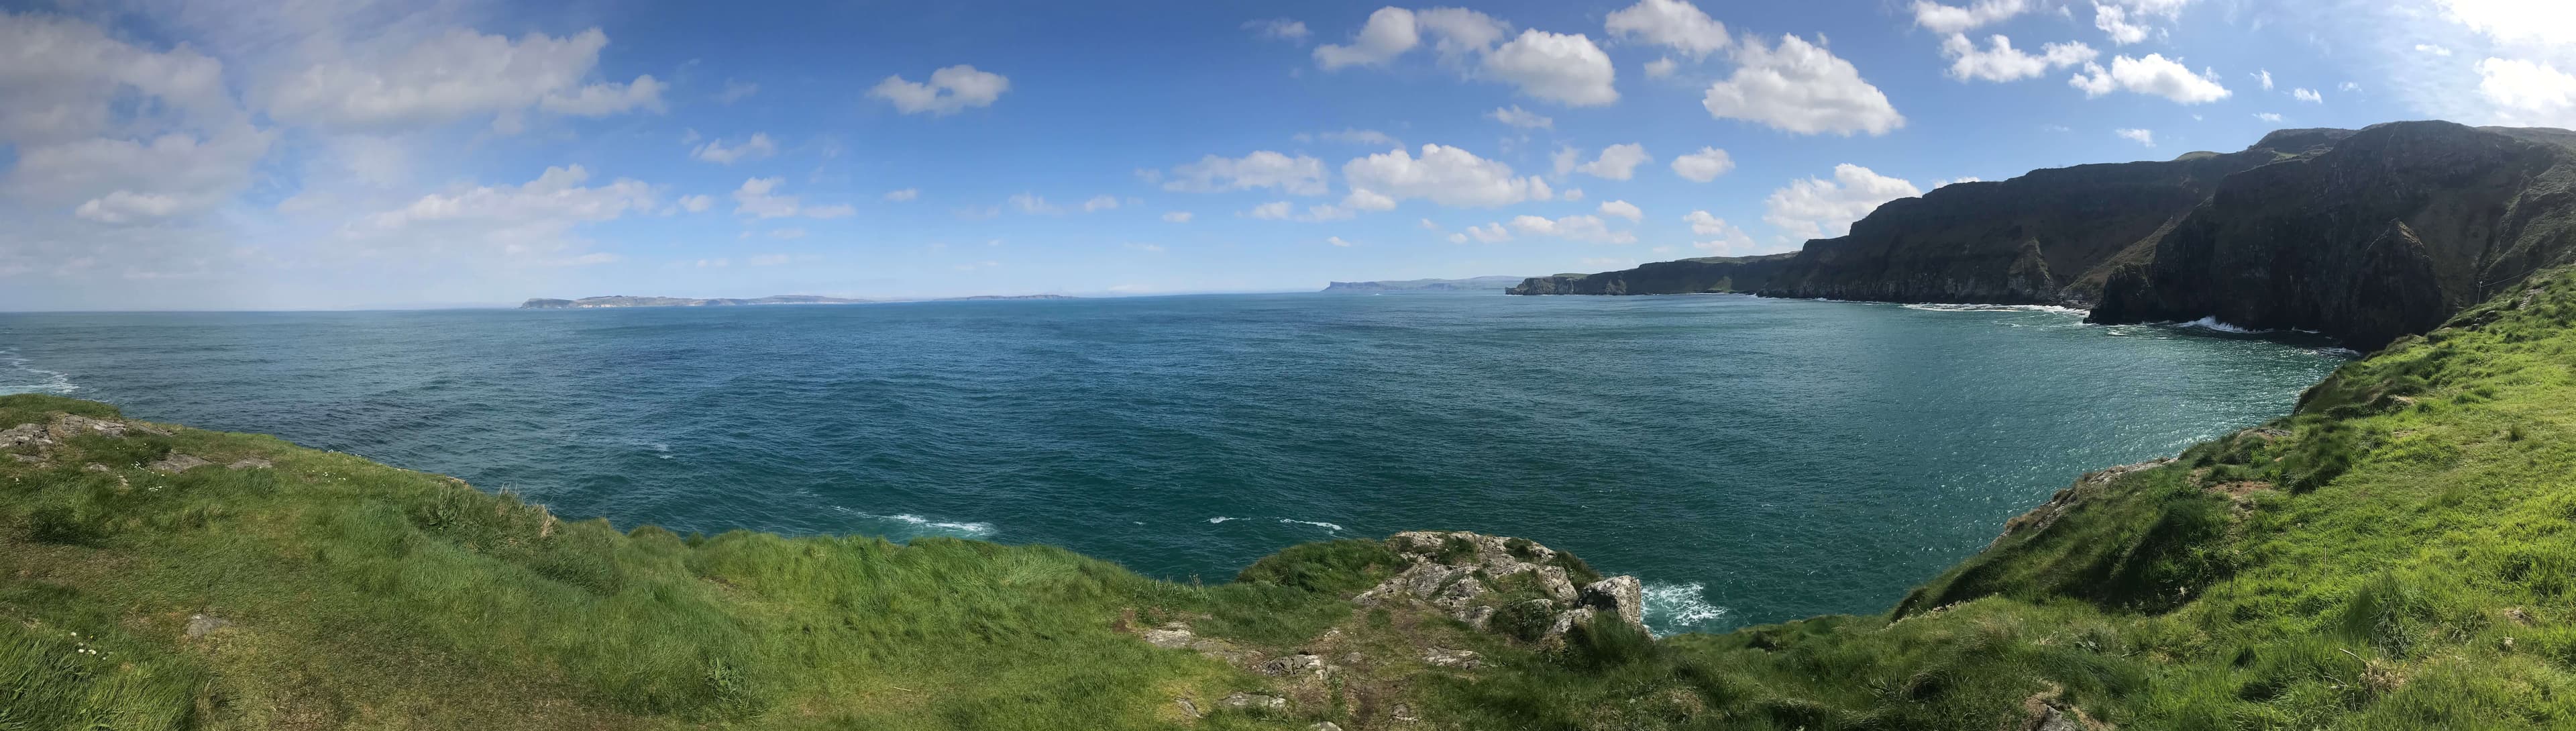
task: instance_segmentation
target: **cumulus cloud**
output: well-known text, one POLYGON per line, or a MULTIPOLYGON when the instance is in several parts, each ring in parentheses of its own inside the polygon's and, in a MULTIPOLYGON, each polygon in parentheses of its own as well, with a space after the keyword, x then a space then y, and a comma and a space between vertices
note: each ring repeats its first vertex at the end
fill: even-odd
POLYGON ((882 200, 893 202, 904 202, 916 200, 919 195, 919 190, 914 187, 889 191, 882 196, 882 200))
POLYGON ((1267 220, 1285 220, 1291 217, 1292 211, 1292 204, 1286 201, 1276 201, 1257 205, 1244 214, 1254 219, 1267 220))
POLYGON ((1642 67, 1643 71, 1648 78, 1663 78, 1671 76, 1677 69, 1678 63, 1669 57, 1662 57, 1646 63, 1642 67))
POLYGON ((1470 240, 1487 244, 1511 241, 1513 237, 1500 223, 1489 223, 1482 226, 1471 225, 1461 232, 1450 236, 1449 240, 1454 243, 1465 243, 1470 240))
POLYGON ((2178 19, 2180 13, 2193 0, 2101 0, 2093 3, 2096 27, 2104 32, 2115 44, 2125 45, 2143 42, 2151 35, 2163 32, 2149 24, 2160 19, 2169 22, 2178 19))
POLYGON ((1951 6, 1925 0, 1917 0, 1912 7, 1916 25, 1936 33, 1955 34, 2012 18, 2031 8, 2028 0, 1979 0, 1965 6, 1951 6))
POLYGON ((1947 74, 1960 81, 1977 80, 2003 82, 2035 77, 2053 69, 2093 61, 2098 55, 2097 51, 2080 42, 2050 43, 2044 45, 2040 54, 2031 54, 2012 47, 2008 38, 2001 34, 1990 36, 1988 48, 1981 49, 1963 34, 1953 34, 1944 39, 1942 54, 1954 60, 1947 74))
POLYGON ((576 226, 607 221, 652 209, 653 197, 650 186, 631 179, 619 179, 605 185, 585 186, 590 174, 581 166, 549 167, 535 179, 520 185, 462 187, 426 195, 402 206, 367 216, 362 226, 342 232, 353 239, 411 234, 414 239, 433 238, 443 241, 467 241, 496 246, 509 253, 525 255, 545 254, 577 245, 566 236, 576 226))
POLYGON ((2113 130, 2116 136, 2134 141, 2148 147, 2155 147, 2152 130, 2137 128, 2121 128, 2113 130))
POLYGON ((2267 91, 2274 89, 2275 85, 2274 79, 2267 69, 2257 71, 2253 76, 2258 82, 2261 89, 2267 91))
POLYGON ((1443 206, 1491 207, 1552 198, 1553 193, 1544 181, 1536 177, 1516 177, 1508 164, 1484 159, 1459 148, 1426 143, 1418 158, 1401 149, 1351 160, 1343 166, 1343 177, 1355 194, 1365 191, 1395 201, 1422 198, 1443 206))
POLYGON ((1734 53, 1739 66, 1732 76, 1707 88, 1702 105, 1714 118, 1741 119, 1800 134, 1835 133, 1845 135, 1861 132, 1879 135, 1903 126, 1904 120, 1880 90, 1863 80, 1852 64, 1796 36, 1783 36, 1775 47, 1750 38, 1734 53))
POLYGON ((1531 128, 1552 129, 1554 123, 1551 118, 1526 111, 1517 105, 1506 108, 1497 108, 1485 116, 1509 126, 1526 129, 1531 128))
POLYGON ((2272 113, 2267 112, 2263 113, 2255 113, 2253 116, 2259 120, 2271 123, 2277 123, 2283 121, 2283 116, 2277 113, 2272 113))
POLYGON ((2196 74, 2176 60, 2169 60, 2158 54, 2149 54, 2143 58, 2115 57, 2110 68, 2088 62, 2083 70, 2069 79, 2070 85, 2083 91, 2088 98, 2106 95, 2115 91, 2124 91, 2163 97, 2181 104, 2201 104, 2228 98, 2233 93, 2218 83, 2214 73, 2196 74))
POLYGON ((2315 90, 2306 88, 2296 88, 2292 90, 2292 97, 2299 101, 2313 103, 2323 103, 2322 94, 2315 90))
POLYGON ((2576 5, 2552 0, 2438 0, 2446 17, 2472 30, 2507 45, 2532 45, 2562 48, 2576 46, 2576 5))
POLYGON ((754 95, 759 91, 759 84, 728 79, 723 89, 715 98, 719 103, 729 105, 754 95))
POLYGON ((710 209, 716 201, 712 196, 704 195, 689 195, 681 197, 675 201, 679 208, 691 213, 703 212, 710 209))
POLYGON ((1706 211, 1696 209, 1682 218, 1690 225, 1694 240, 1694 247, 1724 255, 1741 255, 1751 253, 1757 245, 1751 237, 1740 228, 1706 211))
POLYGON ((773 140, 763 133, 755 133, 742 144, 729 147, 721 140, 711 140, 692 150, 691 157, 698 160, 723 164, 729 164, 739 161, 763 159, 774 155, 777 149, 773 140))
MULTIPOLYGON (((1607 146, 1593 161, 1573 164, 1574 157, 1570 155, 1559 164, 1565 168, 1559 172, 1571 171, 1613 180, 1627 180, 1632 178, 1636 167, 1651 161, 1641 144, 1630 143, 1607 146)), ((1575 152, 1570 149, 1562 152, 1569 153, 1575 152)))
POLYGON ((784 181, 778 177, 748 179, 730 195, 737 203, 734 213, 762 219, 801 216, 813 218, 836 218, 854 215, 855 209, 847 204, 835 204, 811 207, 803 205, 798 197, 776 193, 784 181))
POLYGON ((1340 247, 1348 247, 1353 245, 1351 242, 1337 236, 1327 237, 1327 243, 1333 246, 1340 247))
POLYGON ((1485 74, 1517 85, 1522 93, 1540 99, 1571 106, 1593 106, 1611 104, 1620 97, 1614 87, 1615 70, 1606 54, 1582 34, 1557 34, 1532 29, 1523 31, 1518 37, 1487 54, 1483 66, 1485 74))
POLYGON ((1186 223, 1192 220, 1193 216, 1192 212, 1182 211, 1173 211, 1161 214, 1161 219, 1166 222, 1175 223, 1186 223))
POLYGON ((1730 38, 1725 26, 1685 0, 1642 0, 1635 5, 1610 13, 1605 20, 1605 30, 1610 37, 1660 45, 1697 59, 1729 46, 1730 38))
POLYGON ((1303 22, 1286 18, 1275 18, 1249 21, 1242 25, 1244 29, 1253 31, 1257 36, 1293 42, 1303 42, 1309 35, 1309 30, 1303 22))
POLYGON ((2413 50, 2441 57, 2447 57, 2452 55, 2451 49, 2440 45, 2428 44, 2416 44, 2413 50))
POLYGON ((1027 214, 1050 215, 1064 213, 1063 208, 1048 201, 1043 197, 1031 193, 1023 192, 1009 197, 1005 203, 1013 209, 1027 214))
POLYGON ((600 116, 643 109, 661 111, 663 83, 646 74, 627 82, 584 82, 596 68, 600 51, 609 39, 595 27, 562 39, 534 32, 516 40, 457 29, 390 53, 360 55, 306 67, 272 87, 266 109, 273 118, 301 124, 358 129, 385 129, 446 123, 482 115, 495 115, 494 128, 505 133, 517 130, 521 115, 531 110, 576 116, 600 116))
POLYGON ((1711 147, 1703 147, 1697 152, 1676 157, 1670 164, 1672 171, 1682 178, 1703 183, 1709 182, 1731 170, 1735 165, 1726 151, 1711 147))
POLYGON ((991 106, 1010 87, 1009 80, 1003 75, 978 70, 970 65, 955 65, 934 70, 925 82, 909 82, 899 75, 889 75, 870 90, 869 96, 889 101, 901 113, 943 116, 960 112, 966 109, 991 106))
POLYGON ((1327 71, 1362 65, 1383 65, 1419 44, 1419 34, 1414 14, 1404 8, 1384 7, 1372 13, 1364 25, 1347 44, 1324 44, 1317 47, 1312 54, 1319 67, 1327 71))
POLYGON ((1528 235, 1547 236, 1600 244, 1632 244, 1636 239, 1632 232, 1610 230, 1603 219, 1590 215, 1576 215, 1553 219, 1530 215, 1515 216, 1510 222, 1511 229, 1528 235))
POLYGON ((2503 121, 2511 123, 2576 126, 2576 76, 2544 63, 2518 59, 2486 58, 2475 66, 2481 78, 2479 90, 2482 97, 2495 106, 2497 116, 2503 121))
POLYGON ((1832 179, 1808 178, 1793 181, 1786 187, 1775 190, 1766 200, 1764 220, 1800 238, 1813 239, 1844 235, 1851 224, 1887 201, 1919 195, 1921 191, 1909 181, 1877 174, 1868 168, 1847 163, 1836 166, 1832 179))
POLYGON ((1597 212, 1603 216, 1625 218, 1633 222, 1642 221, 1643 216, 1642 211, 1638 207, 1623 200, 1613 200, 1604 202, 1597 208, 1597 212))
POLYGON ((1354 144, 1387 147, 1401 146, 1401 142, 1392 136, 1376 130, 1351 128, 1346 128, 1337 132, 1326 132, 1318 134, 1300 133, 1294 137, 1298 142, 1312 142, 1318 140, 1354 144))
POLYGON ((1292 195, 1321 195, 1328 192, 1324 163, 1315 157, 1293 156, 1263 149, 1239 158, 1227 158, 1214 155, 1204 156, 1200 161, 1175 167, 1163 179, 1162 188, 1167 191, 1200 193, 1271 188, 1292 195))

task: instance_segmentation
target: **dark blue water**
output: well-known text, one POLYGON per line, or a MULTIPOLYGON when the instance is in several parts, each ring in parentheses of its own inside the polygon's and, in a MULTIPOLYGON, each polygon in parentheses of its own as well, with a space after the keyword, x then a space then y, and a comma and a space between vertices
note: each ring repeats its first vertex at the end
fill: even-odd
POLYGON ((1639 574, 1653 590, 1649 616, 1659 629, 1717 629, 1828 612, 1874 612, 1992 538, 2001 523, 2087 470, 2148 458, 2287 412, 2296 394, 2341 362, 2322 346, 2181 328, 2086 326, 2072 313, 1772 300, 1733 296, 1601 297, 1238 295, 1117 299, 695 309, 0 315, 0 391, 51 391, 116 403, 135 417, 282 437, 521 493, 563 514, 708 532, 742 528, 800 533, 940 534, 1063 545, 1158 576, 1222 580, 1260 556, 1298 542, 1417 529, 1460 529, 1523 536, 1579 553, 1605 572, 1639 574))

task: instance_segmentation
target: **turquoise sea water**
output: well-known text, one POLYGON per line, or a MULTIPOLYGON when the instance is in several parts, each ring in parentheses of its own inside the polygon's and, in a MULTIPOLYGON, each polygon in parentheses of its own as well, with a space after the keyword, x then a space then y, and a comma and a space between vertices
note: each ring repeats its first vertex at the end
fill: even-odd
POLYGON ((2328 345, 2180 327, 2083 325, 2073 312, 1774 300, 1738 296, 1510 297, 1493 294, 1298 294, 695 309, 0 315, 0 391, 49 391, 116 403, 134 417, 266 434, 522 493, 562 514, 701 531, 946 535, 1062 545, 1160 576, 1221 581, 1260 556, 1301 541, 1453 528, 1527 537, 1578 553, 1604 572, 1638 574, 1650 586, 1649 619, 1660 631, 1711 630, 1831 612, 1875 612, 1988 541, 2003 522, 2088 470, 2149 458, 2287 412, 2297 393, 2343 361, 2328 345))

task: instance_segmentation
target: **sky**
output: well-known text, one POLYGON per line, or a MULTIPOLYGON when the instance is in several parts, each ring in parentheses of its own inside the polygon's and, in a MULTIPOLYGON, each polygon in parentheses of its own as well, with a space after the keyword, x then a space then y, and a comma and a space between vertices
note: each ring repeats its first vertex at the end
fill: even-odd
POLYGON ((2419 119, 2576 128, 2576 3, 2563 0, 2052 0, 1737 2, 1581 0, 1444 7, 1337 2, 901 3, 560 3, 0 1, 0 310, 305 309, 508 305, 530 297, 831 295, 876 298, 1049 293, 1095 295, 1317 290, 1330 281, 1592 272, 1684 257, 1770 253, 1839 233, 1878 204, 1957 181, 2004 179, 2037 168, 2241 149, 2269 130, 2419 119))

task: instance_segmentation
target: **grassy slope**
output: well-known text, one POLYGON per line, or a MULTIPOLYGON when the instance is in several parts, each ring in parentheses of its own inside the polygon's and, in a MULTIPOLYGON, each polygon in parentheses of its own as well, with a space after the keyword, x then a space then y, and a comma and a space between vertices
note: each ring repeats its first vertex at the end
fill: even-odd
MULTIPOLYGON (((2175 462, 2083 481, 1987 550, 1919 589, 1887 617, 1831 617, 1651 643, 1629 635, 1578 633, 1570 650, 1535 652, 1418 613, 1360 612, 1340 599, 1384 574, 1384 551, 1356 541, 1295 548, 1216 588, 1161 583, 1059 549, 926 539, 904 547, 877 540, 733 533, 709 539, 554 520, 540 509, 440 478, 252 436, 180 430, 168 436, 86 437, 43 464, 0 463, 0 729, 452 727, 1301 728, 1319 718, 1356 728, 1403 727, 1388 709, 1400 701, 1436 728, 2005 728, 2050 705, 2094 722, 2133 728, 2570 728, 2576 715, 2576 385, 2576 279, 2560 271, 2427 335, 2350 365, 2310 391, 2296 415, 2192 449, 2175 462), (1121 630, 1174 619, 1246 648, 1365 655, 1325 685, 1300 689, 1189 651, 1154 649, 1121 630), (1171 699, 1210 700, 1240 689, 1296 697, 1290 713, 1221 712, 1192 723, 1171 699), (162 474, 138 466, 173 450, 223 463, 260 455, 275 467, 162 474), (1429 644, 1482 649, 1491 662, 1470 673, 1427 668, 1409 654, 1429 644), (232 623, 195 640, 182 630, 197 611, 232 623)), ((0 428, 68 412, 113 415, 105 405, 35 396, 0 397, 0 428)))

